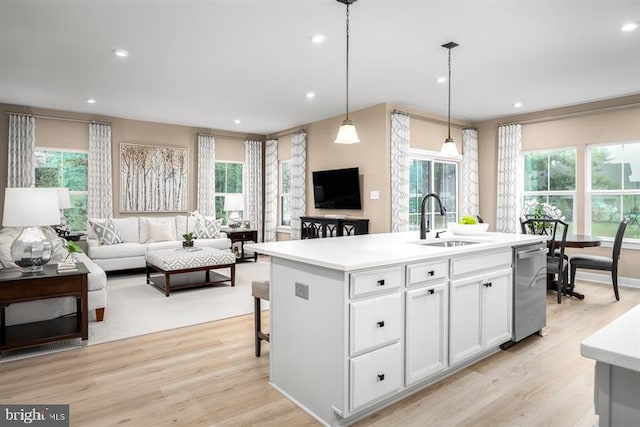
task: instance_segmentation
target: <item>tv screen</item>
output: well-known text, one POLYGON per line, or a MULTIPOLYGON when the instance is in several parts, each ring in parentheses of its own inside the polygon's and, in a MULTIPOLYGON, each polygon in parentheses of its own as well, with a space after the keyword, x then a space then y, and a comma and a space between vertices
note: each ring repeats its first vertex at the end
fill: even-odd
POLYGON ((330 209, 361 209, 361 202, 359 180, 359 168, 348 168, 346 169, 341 169, 318 171, 312 173, 314 192, 314 200, 315 208, 330 209))

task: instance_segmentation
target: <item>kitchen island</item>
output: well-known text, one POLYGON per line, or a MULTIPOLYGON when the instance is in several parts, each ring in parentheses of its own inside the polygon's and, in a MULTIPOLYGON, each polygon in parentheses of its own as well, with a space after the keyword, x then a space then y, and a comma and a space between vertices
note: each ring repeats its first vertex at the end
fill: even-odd
POLYGON ((545 241, 547 237, 515 234, 487 233, 476 236, 450 236, 438 240, 431 236, 421 241, 417 232, 406 232, 266 243, 246 245, 248 249, 271 256, 270 283, 270 377, 272 385, 325 425, 344 425, 352 423, 497 351, 512 338, 513 248, 545 241))

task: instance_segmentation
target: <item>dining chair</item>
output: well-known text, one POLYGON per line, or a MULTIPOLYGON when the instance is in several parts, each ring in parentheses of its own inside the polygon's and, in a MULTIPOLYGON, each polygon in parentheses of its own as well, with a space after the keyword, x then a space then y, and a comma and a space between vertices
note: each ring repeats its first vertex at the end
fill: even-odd
POLYGON ((568 284, 568 275, 569 265, 568 258, 565 254, 565 246, 568 228, 568 224, 560 219, 542 218, 534 218, 520 217, 520 223, 523 234, 545 235, 552 238, 548 241, 547 268, 548 288, 551 288, 551 284, 555 285, 557 293, 557 302, 562 303, 562 295, 565 291, 568 284))
POLYGON ((618 281, 618 262, 620 257, 622 241, 629 221, 626 217, 620 222, 615 236, 612 253, 611 257, 586 254, 577 254, 572 256, 570 262, 571 279, 570 282, 572 287, 575 282, 576 269, 580 268, 592 270, 610 271, 611 273, 613 287, 616 300, 619 300, 618 281))

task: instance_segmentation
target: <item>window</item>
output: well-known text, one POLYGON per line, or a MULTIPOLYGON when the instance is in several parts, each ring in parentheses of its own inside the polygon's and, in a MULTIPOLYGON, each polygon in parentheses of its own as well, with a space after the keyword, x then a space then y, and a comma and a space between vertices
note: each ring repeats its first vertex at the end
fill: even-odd
POLYGON ((625 239, 640 239, 640 192, 640 140, 615 144, 589 146, 587 150, 587 190, 586 213, 587 233, 613 239, 620 221, 625 217, 629 217, 630 221, 625 234, 625 239))
POLYGON ((78 231, 84 231, 87 227, 87 159, 88 155, 87 151, 67 150, 61 150, 37 147, 34 154, 35 164, 35 187, 65 187, 69 189, 72 207, 63 211, 69 230, 78 231))
POLYGON ((409 177, 409 230, 418 230, 420 225, 420 207, 423 196, 429 193, 434 193, 438 194, 447 211, 445 218, 442 218, 433 199, 429 200, 425 208, 425 218, 433 228, 446 228, 448 222, 456 222, 458 206, 458 163, 429 157, 430 155, 416 151, 410 154, 409 177))
POLYGON ((281 161, 279 165, 279 218, 280 216, 279 225, 285 227, 290 227, 291 223, 291 160, 287 161, 281 161))
MULTIPOLYGON (((574 207, 576 183, 576 148, 564 148, 562 149, 524 152, 524 204, 529 203, 534 200, 540 204, 547 203, 557 207, 570 225, 569 232, 571 232, 574 218, 574 207)), ((530 215, 535 212, 526 212, 530 215)))
MULTIPOLYGON (((243 164, 239 162, 233 162, 217 161, 215 164, 215 200, 216 218, 223 218, 226 224, 230 212, 225 210, 225 196, 232 194, 243 194, 243 164)), ((242 216, 243 210, 238 213, 242 216)))

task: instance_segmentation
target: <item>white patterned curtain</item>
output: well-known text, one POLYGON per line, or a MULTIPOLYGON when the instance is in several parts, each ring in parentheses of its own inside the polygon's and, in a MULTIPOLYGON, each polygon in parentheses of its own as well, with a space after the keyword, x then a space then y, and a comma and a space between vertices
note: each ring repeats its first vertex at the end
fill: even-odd
POLYGON ((464 129, 462 135, 463 156, 462 163, 462 199, 460 217, 467 215, 472 215, 474 216, 479 214, 479 188, 478 165, 478 133, 476 129, 464 129))
POLYGON ((248 140, 245 143, 245 162, 243 170, 243 177, 245 193, 244 220, 250 221, 252 226, 257 229, 258 235, 258 240, 262 242, 263 228, 263 218, 262 214, 263 210, 262 162, 263 142, 248 140))
POLYGON ((522 124, 507 124, 498 127, 498 164, 497 187, 497 200, 496 231, 513 233, 519 231, 519 217, 521 213, 520 208, 523 190, 523 163, 521 154, 522 146, 522 124))
POLYGON ((265 146, 265 190, 264 231, 264 242, 276 241, 277 218, 278 198, 278 140, 267 140, 265 146))
POLYGON ((29 187, 35 184, 34 150, 35 146, 35 118, 30 115, 10 113, 9 118, 8 141, 8 174, 7 187, 29 187))
POLYGON ((391 115, 391 218, 391 232, 407 231, 409 219, 409 160, 410 138, 410 118, 407 114, 400 112, 393 112, 391 115))
POLYGON ((291 143, 291 236, 291 240, 297 240, 301 238, 301 230, 300 217, 306 215, 306 138, 307 134, 303 131, 293 135, 291 143))
POLYGON ((198 160, 197 201, 197 209, 203 216, 215 216, 215 140, 214 135, 198 134, 198 160))
POLYGON ((111 218, 113 214, 112 197, 112 151, 111 128, 111 124, 89 123, 89 130, 88 176, 88 191, 87 214, 88 218, 111 218))

